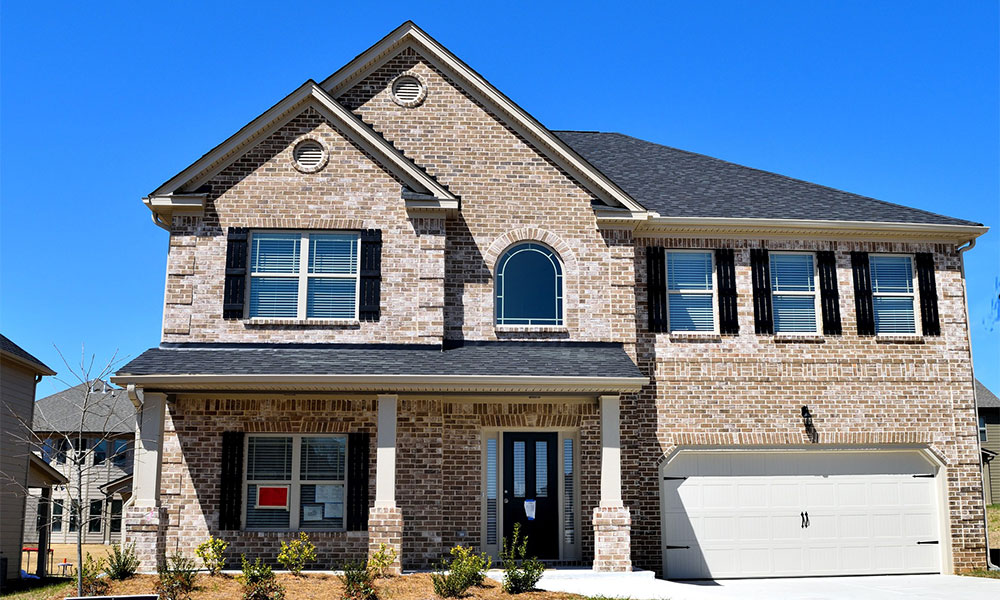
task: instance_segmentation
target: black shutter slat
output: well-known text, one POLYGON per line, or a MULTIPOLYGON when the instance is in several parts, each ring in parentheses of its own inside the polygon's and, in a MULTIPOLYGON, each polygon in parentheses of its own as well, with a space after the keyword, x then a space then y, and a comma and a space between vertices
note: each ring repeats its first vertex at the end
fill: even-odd
POLYGON ((241 529, 243 463, 244 441, 244 432, 223 432, 222 439, 221 474, 219 502, 219 526, 221 530, 237 530, 241 529))
POLYGON ((767 249, 750 249, 755 323, 755 330, 757 334, 773 334, 773 326, 772 300, 770 290, 769 255, 767 249))
POLYGON ((941 334, 936 286, 934 261, 932 253, 916 253, 916 260, 917 274, 920 298, 920 306, 923 336, 940 336, 941 334))
POLYGON ((735 335, 739 333, 739 327, 737 305, 737 290, 735 274, 735 254, 733 249, 715 249, 716 272, 718 284, 718 297, 719 329, 721 334, 735 335))
POLYGON ((875 336, 875 324, 874 320, 869 258, 867 252, 852 252, 851 256, 854 284, 857 330, 859 336, 875 336))
POLYGON ((359 321, 378 321, 380 317, 381 260, 382 240, 381 230, 363 230, 361 234, 360 277, 359 321))
POLYGON ((649 328, 650 332, 668 332, 666 271, 665 266, 665 248, 651 246, 646 248, 647 266, 647 296, 649 328))
POLYGON ((370 433, 348 433, 348 456, 347 531, 363 531, 368 529, 369 497, 369 455, 370 433))
POLYGON ((229 227, 227 234, 227 248, 223 306, 223 319, 241 319, 244 315, 248 246, 248 228, 229 227))
POLYGON ((819 251, 817 255, 817 263, 820 282, 820 294, 824 335, 842 335, 842 327, 839 306, 839 295, 836 262, 836 257, 834 251, 819 251))

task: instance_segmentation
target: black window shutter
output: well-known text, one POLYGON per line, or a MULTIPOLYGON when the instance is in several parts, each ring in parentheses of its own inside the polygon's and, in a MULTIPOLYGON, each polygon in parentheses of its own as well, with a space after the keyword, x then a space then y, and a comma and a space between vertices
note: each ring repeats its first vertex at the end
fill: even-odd
POLYGON ((224 291, 223 319, 242 319, 244 315, 244 305, 246 289, 246 280, 248 256, 248 228, 229 227, 227 234, 227 249, 224 291))
POLYGON ((932 253, 916 253, 916 265, 920 299, 920 306, 923 336, 941 336, 936 286, 934 260, 932 253))
POLYGON ((381 230, 362 230, 361 235, 360 278, 359 321, 378 321, 380 317, 381 260, 382 240, 381 230))
POLYGON ((650 332, 668 332, 666 274, 665 263, 665 248, 651 246, 646 248, 647 268, 647 285, 648 323, 650 332))
POLYGON ((820 282, 820 295, 823 323, 823 330, 825 335, 841 335, 842 329, 839 305, 839 295, 836 262, 836 257, 834 251, 819 251, 817 255, 817 263, 820 282))
POLYGON ((874 320, 869 258, 867 252, 851 252, 854 286, 857 328, 858 336, 870 336, 875 335, 875 324, 874 320))
POLYGON ((754 304, 755 330, 757 334, 773 334, 773 324, 772 301, 770 289, 769 255, 767 249, 750 249, 752 284, 754 304))
POLYGON ((243 474, 244 432, 223 432, 222 439, 221 476, 219 500, 219 526, 221 530, 239 530, 241 526, 243 474))
POLYGON ((737 308, 737 291, 735 273, 734 249, 715 249, 716 270, 718 285, 718 297, 719 329, 721 334, 735 335, 739 333, 739 328, 737 308))
POLYGON ((370 433, 348 433, 348 454, 347 475, 348 479, 347 516, 347 531, 365 531, 368 527, 369 499, 369 447, 370 433))

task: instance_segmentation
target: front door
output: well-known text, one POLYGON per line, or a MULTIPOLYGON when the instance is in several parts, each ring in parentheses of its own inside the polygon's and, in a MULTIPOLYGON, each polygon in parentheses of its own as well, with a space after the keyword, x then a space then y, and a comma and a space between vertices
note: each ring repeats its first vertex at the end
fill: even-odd
POLYGON ((503 434, 504 445, 503 488, 503 529, 505 539, 511 540, 515 523, 521 523, 521 534, 528 536, 528 557, 555 560, 559 559, 558 499, 557 467, 558 433, 512 432, 503 434))

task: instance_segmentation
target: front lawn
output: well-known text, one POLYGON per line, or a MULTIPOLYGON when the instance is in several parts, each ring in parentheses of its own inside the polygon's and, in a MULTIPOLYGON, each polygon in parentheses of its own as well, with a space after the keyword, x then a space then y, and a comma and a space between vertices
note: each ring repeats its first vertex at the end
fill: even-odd
POLYGON ((990 548, 1000 548, 1000 504, 987 505, 987 518, 989 541, 990 548))
POLYGON ((47 600, 51 598, 64 598, 70 595, 75 595, 75 583, 65 579, 48 579, 43 581, 35 580, 25 580, 10 584, 12 589, 1 596, 4 600, 47 600))

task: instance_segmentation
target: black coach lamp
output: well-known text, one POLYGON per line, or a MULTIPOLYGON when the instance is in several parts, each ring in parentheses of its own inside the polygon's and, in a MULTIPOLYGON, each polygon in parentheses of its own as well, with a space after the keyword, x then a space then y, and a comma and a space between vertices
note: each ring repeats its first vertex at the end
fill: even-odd
POLYGON ((818 433, 814 427, 813 418, 808 406, 804 405, 801 408, 801 414, 807 435, 812 443, 817 443, 819 438, 818 433))

